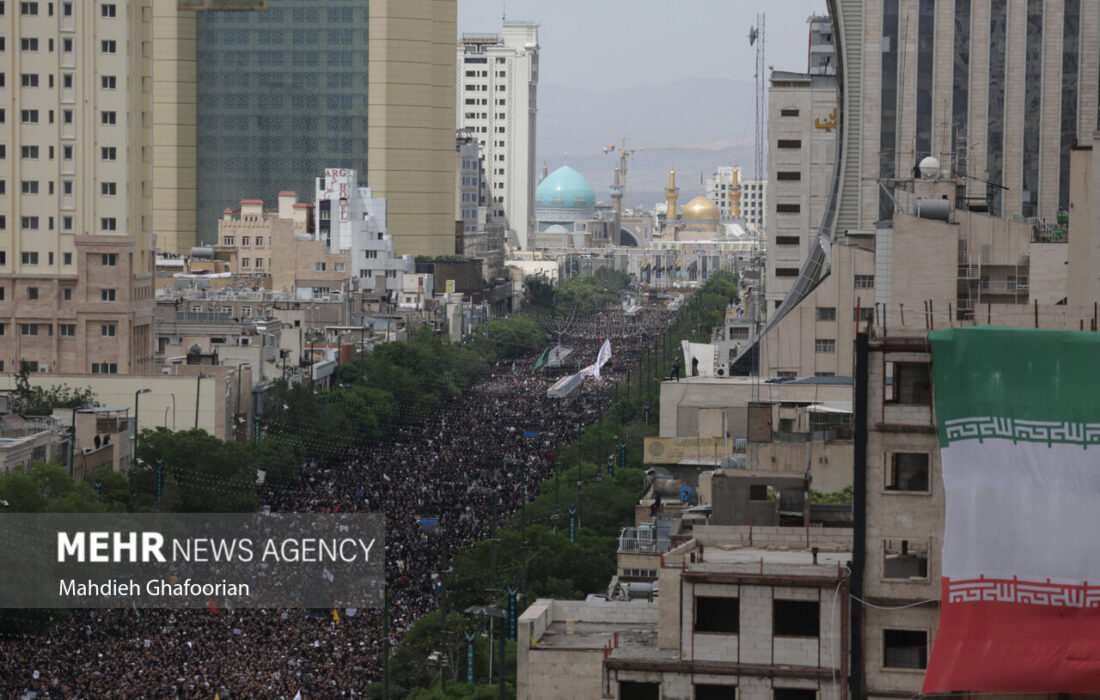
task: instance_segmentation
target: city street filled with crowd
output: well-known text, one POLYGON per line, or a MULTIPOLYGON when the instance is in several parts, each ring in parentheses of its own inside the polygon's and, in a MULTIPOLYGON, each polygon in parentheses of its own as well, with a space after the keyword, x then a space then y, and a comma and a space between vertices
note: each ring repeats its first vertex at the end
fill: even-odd
MULTIPOLYGON (((573 349, 562 369, 533 371, 538 352, 496 363, 485 377, 451 405, 414 424, 406 424, 377 444, 362 444, 343 456, 319 453, 303 470, 298 487, 261 493, 260 503, 278 512, 376 511, 387 516, 386 563, 390 594, 390 642, 396 644, 413 622, 439 605, 434 578, 441 562, 440 539, 421 529, 420 518, 434 518, 447 530, 452 551, 489 537, 491 512, 500 525, 536 494, 539 484, 553 473, 555 445, 568 444, 608 406, 615 384, 623 382, 642 348, 665 330, 673 315, 664 305, 649 305, 628 316, 618 303, 559 328, 562 345, 573 349), (602 340, 609 340, 613 355, 598 379, 586 378, 579 399, 568 404, 546 396, 547 388, 559 377, 594 363, 602 340)), ((324 611, 228 609, 221 605, 217 610, 75 610, 70 617, 39 634, 11 636, 0 640, 0 697, 115 698, 269 698, 365 696, 367 686, 382 678, 383 618, 381 609, 324 611)))

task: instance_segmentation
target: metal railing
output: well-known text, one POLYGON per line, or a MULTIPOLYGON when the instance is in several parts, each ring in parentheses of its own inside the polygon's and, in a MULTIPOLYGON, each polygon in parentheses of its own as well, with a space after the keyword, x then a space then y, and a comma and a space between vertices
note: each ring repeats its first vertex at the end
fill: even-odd
POLYGON ((668 550, 670 546, 670 540, 666 537, 658 537, 654 535, 652 530, 641 530, 637 528, 625 528, 620 535, 618 553, 659 554, 668 550))

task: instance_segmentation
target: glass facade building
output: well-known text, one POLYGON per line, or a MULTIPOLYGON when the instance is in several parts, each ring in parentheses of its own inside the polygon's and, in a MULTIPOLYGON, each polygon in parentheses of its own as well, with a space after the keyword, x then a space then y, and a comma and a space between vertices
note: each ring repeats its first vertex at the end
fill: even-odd
POLYGON ((237 209, 240 199, 262 199, 273 204, 280 190, 294 190, 306 201, 313 192, 314 181, 327 166, 367 171, 368 45, 368 4, 360 0, 269 0, 267 11, 199 13, 197 21, 197 224, 199 242, 213 243, 221 213, 227 207, 237 209))

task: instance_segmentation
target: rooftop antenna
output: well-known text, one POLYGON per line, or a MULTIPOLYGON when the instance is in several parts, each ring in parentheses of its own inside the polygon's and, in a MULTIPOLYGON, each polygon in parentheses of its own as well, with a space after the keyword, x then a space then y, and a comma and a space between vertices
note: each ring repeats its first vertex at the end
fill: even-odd
POLYGON ((506 21, 506 0, 502 0, 502 26, 506 21))

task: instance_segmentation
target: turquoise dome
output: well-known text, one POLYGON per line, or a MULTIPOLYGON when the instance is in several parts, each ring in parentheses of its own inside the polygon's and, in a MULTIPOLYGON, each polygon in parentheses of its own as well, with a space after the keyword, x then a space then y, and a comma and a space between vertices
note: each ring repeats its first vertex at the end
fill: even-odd
POLYGON ((594 190, 584 176, 574 169, 568 166, 562 166, 549 175, 538 185, 535 195, 535 208, 555 208, 592 209, 595 205, 595 197, 594 190))

